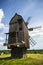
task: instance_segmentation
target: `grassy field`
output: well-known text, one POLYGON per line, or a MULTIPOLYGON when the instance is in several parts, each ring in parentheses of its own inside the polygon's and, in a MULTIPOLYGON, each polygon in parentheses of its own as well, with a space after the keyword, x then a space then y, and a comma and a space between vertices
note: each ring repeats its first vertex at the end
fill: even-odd
POLYGON ((0 55, 0 65, 43 65, 43 54, 27 54, 27 58, 15 59, 11 59, 10 54, 6 54, 8 55, 0 55))

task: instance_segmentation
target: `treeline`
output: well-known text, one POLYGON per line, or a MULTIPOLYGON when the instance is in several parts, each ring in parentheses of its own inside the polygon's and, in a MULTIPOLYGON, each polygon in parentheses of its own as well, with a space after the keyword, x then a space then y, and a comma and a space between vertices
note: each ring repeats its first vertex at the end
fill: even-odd
MULTIPOLYGON (((27 50, 28 55, 30 53, 31 54, 35 54, 33 53, 37 54, 38 53, 43 54, 43 50, 27 50)), ((0 55, 3 51, 4 54, 10 54, 11 50, 0 50, 0 55)))
POLYGON ((0 50, 0 55, 2 53, 6 54, 10 54, 10 50, 0 50))
POLYGON ((37 54, 38 53, 43 54, 43 50, 27 50, 28 55, 29 53, 33 54, 31 53, 35 54, 33 53, 37 54))

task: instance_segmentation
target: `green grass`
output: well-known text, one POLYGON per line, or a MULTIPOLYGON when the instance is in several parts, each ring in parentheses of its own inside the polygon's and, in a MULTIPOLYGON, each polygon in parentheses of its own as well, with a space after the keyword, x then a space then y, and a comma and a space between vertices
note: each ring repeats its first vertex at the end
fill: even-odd
POLYGON ((16 59, 12 59, 10 56, 10 54, 6 54, 8 55, 1 55, 0 58, 0 65, 43 65, 43 54, 27 54, 27 58, 16 59))

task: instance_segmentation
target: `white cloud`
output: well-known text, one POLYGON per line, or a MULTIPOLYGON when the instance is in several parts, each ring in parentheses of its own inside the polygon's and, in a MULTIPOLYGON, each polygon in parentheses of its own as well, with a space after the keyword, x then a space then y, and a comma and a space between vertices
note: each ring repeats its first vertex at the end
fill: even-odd
POLYGON ((6 24, 2 23, 2 19, 5 17, 3 9, 0 9, 0 29, 4 28, 3 29, 3 33, 8 31, 8 25, 4 25, 6 24))
POLYGON ((2 9, 0 9, 0 21, 1 23, 3 16, 4 18, 4 13, 2 9))
POLYGON ((2 40, 2 42, 5 42, 6 35, 4 34, 7 33, 9 29, 8 26, 9 25, 4 25, 3 31, 1 32, 0 33, 0 44, 2 40))
POLYGON ((3 46, 3 43, 5 42, 1 41, 0 42, 0 46, 3 46))
POLYGON ((2 32, 0 32, 0 45, 2 46, 4 42, 6 37, 5 37, 4 33, 8 32, 8 25, 5 25, 2 21, 2 20, 4 17, 5 16, 4 13, 3 9, 0 9, 0 30, 1 28, 2 32))
POLYGON ((3 46, 3 42, 0 42, 0 50, 7 50, 7 46, 3 46))
POLYGON ((4 24, 2 23, 0 23, 0 29, 3 28, 4 28, 4 24))
POLYGON ((36 36, 43 37, 43 27, 39 29, 34 29, 33 31, 29 32, 30 36, 34 36, 32 37, 36 36))
POLYGON ((0 43, 0 46, 3 46, 3 43, 0 43))
POLYGON ((0 29, 3 28, 4 28, 4 23, 3 25, 2 20, 4 17, 4 13, 3 9, 0 9, 0 29))
POLYGON ((4 38, 2 37, 0 37, 0 40, 4 40, 4 38))
POLYGON ((4 24, 3 33, 7 33, 9 30, 9 25, 6 24, 5 26, 4 24))

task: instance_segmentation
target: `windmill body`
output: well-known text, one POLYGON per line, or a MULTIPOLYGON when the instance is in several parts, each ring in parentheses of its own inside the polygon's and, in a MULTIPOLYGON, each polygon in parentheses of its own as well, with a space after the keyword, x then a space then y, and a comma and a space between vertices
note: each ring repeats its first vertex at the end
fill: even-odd
POLYGON ((15 15, 11 20, 9 24, 9 33, 6 33, 6 41, 8 49, 11 49, 11 56, 14 58, 20 58, 26 56, 26 52, 27 48, 28 48, 30 47, 29 42, 29 38, 28 29, 26 25, 24 20, 23 19, 21 15, 19 15, 16 13, 15 15), (8 35, 8 40, 7 38, 8 35))

